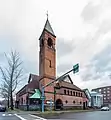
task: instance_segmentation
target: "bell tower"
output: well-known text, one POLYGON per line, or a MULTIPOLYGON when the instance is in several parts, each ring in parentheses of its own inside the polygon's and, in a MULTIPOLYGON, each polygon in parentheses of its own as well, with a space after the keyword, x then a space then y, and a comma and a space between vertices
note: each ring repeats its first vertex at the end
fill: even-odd
MULTIPOLYGON (((56 37, 50 24, 48 18, 47 18, 43 31, 39 39, 39 44, 40 48, 39 55, 39 70, 40 82, 40 86, 43 86, 49 83, 55 79, 56 77, 56 50, 55 46, 56 42, 56 37)), ((46 100, 50 100, 51 98, 53 101, 54 97, 53 99, 54 95, 53 93, 54 91, 54 87, 55 86, 51 85, 45 88, 45 92, 46 100)))

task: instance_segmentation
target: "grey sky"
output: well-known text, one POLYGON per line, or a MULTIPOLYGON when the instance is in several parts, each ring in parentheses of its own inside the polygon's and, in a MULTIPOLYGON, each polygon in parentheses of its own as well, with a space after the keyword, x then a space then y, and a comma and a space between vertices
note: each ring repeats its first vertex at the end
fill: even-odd
POLYGON ((70 74, 75 84, 82 88, 88 87, 89 88, 93 88, 93 82, 97 81, 96 87, 109 84, 109 79, 106 74, 107 73, 109 74, 111 69, 110 64, 110 55, 111 33, 111 4, 110 0, 70 0, 70 2, 67 0, 54 0, 56 1, 48 0, 38 0, 40 1, 35 0, 31 1, 32 0, 2 0, 0 3, 0 44, 0 64, 4 64, 3 52, 9 53, 12 48, 20 52, 21 58, 24 62, 24 70, 27 76, 30 72, 38 74, 39 56, 39 48, 38 39, 43 29, 46 19, 46 11, 49 10, 49 20, 55 33, 57 37, 57 70, 59 75, 71 68, 73 64, 80 63, 80 72, 76 75, 70 74), (95 74, 97 70, 98 74, 95 74), (99 82, 101 78, 102 82, 99 82))

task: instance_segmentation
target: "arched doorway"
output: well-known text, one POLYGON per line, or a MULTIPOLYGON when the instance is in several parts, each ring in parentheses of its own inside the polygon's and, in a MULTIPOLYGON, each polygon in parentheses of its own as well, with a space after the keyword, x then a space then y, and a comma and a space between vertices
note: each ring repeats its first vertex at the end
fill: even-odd
POLYGON ((87 101, 85 102, 83 102, 83 109, 85 110, 87 107, 87 101))
POLYGON ((56 109, 62 110, 61 109, 63 108, 63 104, 61 99, 57 99, 56 102, 56 109))

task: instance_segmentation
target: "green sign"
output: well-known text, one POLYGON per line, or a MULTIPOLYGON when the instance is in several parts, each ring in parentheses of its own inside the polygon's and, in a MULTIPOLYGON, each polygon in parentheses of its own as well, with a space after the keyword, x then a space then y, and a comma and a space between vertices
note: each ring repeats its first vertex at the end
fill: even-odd
POLYGON ((73 72, 74 74, 78 72, 79 72, 79 64, 77 64, 73 66, 73 72))

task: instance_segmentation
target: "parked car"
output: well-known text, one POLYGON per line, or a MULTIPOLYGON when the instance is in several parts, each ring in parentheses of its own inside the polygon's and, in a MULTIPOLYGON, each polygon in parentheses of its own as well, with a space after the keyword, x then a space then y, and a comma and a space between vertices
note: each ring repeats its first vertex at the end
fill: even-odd
POLYGON ((6 110, 6 106, 2 105, 0 105, 0 112, 5 112, 6 110))
POLYGON ((101 111, 109 111, 109 107, 103 107, 102 106, 101 111))

